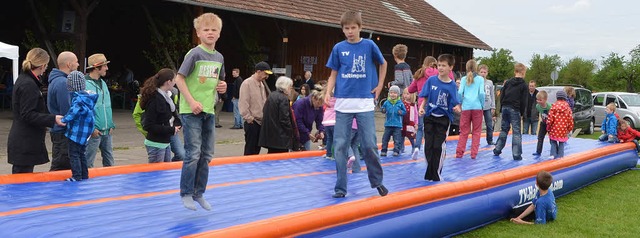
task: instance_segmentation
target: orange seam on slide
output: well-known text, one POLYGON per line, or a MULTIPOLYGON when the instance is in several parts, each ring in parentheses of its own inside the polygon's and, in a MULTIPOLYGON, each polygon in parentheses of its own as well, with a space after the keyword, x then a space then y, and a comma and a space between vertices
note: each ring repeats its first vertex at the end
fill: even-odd
POLYGON ((184 237, 247 237, 256 236, 256 231, 261 231, 260 236, 269 237, 296 236, 372 217, 426 204, 432 202, 488 189, 503 185, 508 182, 513 182, 531 178, 540 170, 555 171, 602 157, 614 153, 635 148, 629 143, 612 145, 568 156, 561 159, 546 161, 538 164, 506 170, 485 175, 463 181, 440 184, 426 187, 412 189, 390 194, 384 197, 369 198, 316 209, 299 212, 263 220, 187 236, 184 237))

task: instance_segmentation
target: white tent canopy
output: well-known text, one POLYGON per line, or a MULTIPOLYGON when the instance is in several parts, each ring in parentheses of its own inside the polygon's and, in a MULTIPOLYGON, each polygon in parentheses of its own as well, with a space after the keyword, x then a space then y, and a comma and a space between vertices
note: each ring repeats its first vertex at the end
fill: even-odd
POLYGON ((0 57, 10 58, 13 62, 12 66, 13 68, 13 76, 14 84, 17 79, 18 75, 19 55, 19 47, 17 46, 11 45, 1 42, 0 43, 0 57))

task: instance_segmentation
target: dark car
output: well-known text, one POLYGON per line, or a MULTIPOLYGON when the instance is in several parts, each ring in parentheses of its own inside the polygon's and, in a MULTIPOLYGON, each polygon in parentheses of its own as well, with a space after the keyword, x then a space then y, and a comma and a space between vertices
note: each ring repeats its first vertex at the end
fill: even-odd
MULTIPOLYGON (((575 105, 573 111, 574 125, 575 129, 581 128, 581 133, 589 134, 593 134, 594 130, 595 118, 594 116, 595 112, 591 95, 591 91, 585 88, 580 86, 572 85, 575 90, 576 94, 575 101, 575 105)), ((548 95, 548 102, 552 104, 556 101, 556 93, 561 90, 563 90, 565 86, 545 86, 541 87, 537 87, 537 91, 546 91, 548 95)))

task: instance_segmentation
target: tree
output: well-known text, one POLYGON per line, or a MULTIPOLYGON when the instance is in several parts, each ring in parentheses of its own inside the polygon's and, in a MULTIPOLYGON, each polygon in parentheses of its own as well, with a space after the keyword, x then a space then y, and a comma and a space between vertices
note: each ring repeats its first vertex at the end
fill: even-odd
POLYGON ((560 83, 569 84, 574 84, 581 85, 587 87, 593 76, 595 68, 596 68, 594 60, 588 60, 577 57, 572 59, 560 70, 558 79, 560 83))
POLYGON ((603 57, 602 67, 595 76, 592 81, 593 89, 599 91, 616 91, 626 87, 624 77, 625 73, 624 70, 625 61, 624 57, 612 52, 607 57, 603 57))
POLYGON ((530 67, 526 74, 525 79, 527 82, 534 79, 537 83, 537 85, 549 85, 552 83, 550 77, 551 73, 559 69, 562 65, 561 58, 557 55, 545 55, 541 57, 539 54, 534 53, 531 59, 530 63, 530 67))
POLYGON ((512 55, 510 50, 502 48, 498 50, 494 49, 492 54, 488 57, 478 57, 477 60, 481 64, 486 64, 489 68, 489 73, 487 77, 494 80, 496 83, 504 81, 514 76, 514 67, 515 61, 512 55))
POLYGON ((625 56, 621 56, 615 53, 611 53, 608 57, 604 58, 602 65, 602 69, 597 73, 597 77, 594 81, 594 84, 598 86, 603 90, 619 91, 624 89, 628 92, 636 92, 636 88, 639 86, 640 72, 640 45, 639 45, 629 52, 630 59, 626 61, 625 56))

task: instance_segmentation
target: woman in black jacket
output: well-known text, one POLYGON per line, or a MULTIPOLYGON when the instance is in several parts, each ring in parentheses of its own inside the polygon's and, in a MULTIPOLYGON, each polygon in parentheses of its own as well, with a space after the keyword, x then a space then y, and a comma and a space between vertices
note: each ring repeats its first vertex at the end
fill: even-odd
POLYGON ((50 57, 47 52, 40 48, 34 48, 28 52, 26 58, 22 64, 23 72, 17 79, 13 88, 12 103, 13 120, 8 139, 7 149, 8 157, 8 163, 13 164, 12 173, 32 173, 35 165, 45 164, 49 162, 48 153, 45 143, 46 128, 57 124, 61 126, 66 126, 61 121, 62 115, 54 115, 46 113, 46 108, 40 88, 42 84, 40 80, 41 75, 46 71, 50 57))
POLYGON ((180 121, 177 115, 177 109, 170 95, 171 90, 175 84, 174 78, 176 76, 173 70, 164 68, 160 70, 157 74, 146 80, 144 86, 141 90, 140 106, 144 111, 142 118, 142 126, 148 133, 144 142, 148 155, 149 163, 170 162, 171 158, 170 142, 172 136, 178 133, 181 127, 180 121))
POLYGON ((278 78, 275 85, 276 87, 276 91, 272 92, 268 97, 263 108, 263 115, 261 131, 260 132, 259 145, 268 149, 268 153, 280 153, 287 152, 293 148, 294 140, 298 140, 294 136, 294 126, 291 108, 291 103, 289 99, 289 95, 293 87, 293 83, 290 78, 282 76, 278 78))

